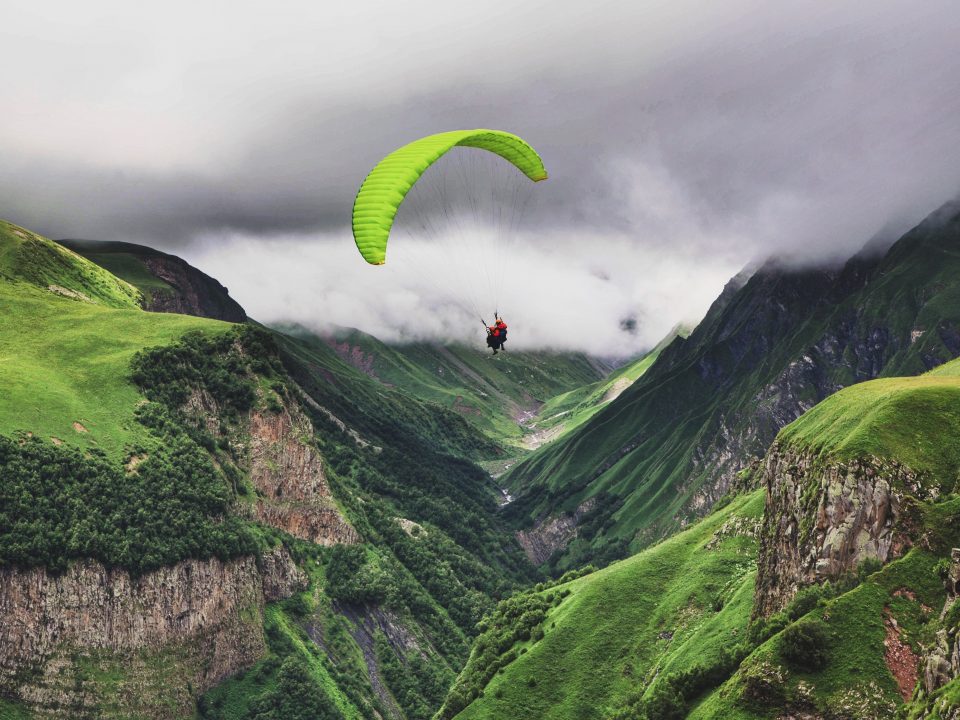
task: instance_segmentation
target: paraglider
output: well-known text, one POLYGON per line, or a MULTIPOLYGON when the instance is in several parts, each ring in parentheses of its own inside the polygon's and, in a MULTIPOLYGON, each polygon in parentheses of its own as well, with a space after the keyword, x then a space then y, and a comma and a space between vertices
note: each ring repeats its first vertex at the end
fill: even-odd
POLYGON ((493 355, 497 354, 500 349, 505 350, 504 345, 507 339, 507 325, 497 312, 494 313, 495 321, 494 325, 486 326, 485 320, 483 323, 486 328, 487 334, 487 346, 493 350, 493 355))
MULTIPOLYGON (((486 151, 505 160, 530 181, 537 182, 547 179, 547 173, 539 154, 523 139, 508 132, 486 129, 443 132, 418 139, 393 151, 376 164, 361 184, 353 205, 352 222, 353 237, 361 256, 371 265, 383 265, 386 261, 388 240, 396 218, 406 197, 429 168, 454 148, 473 148, 486 151)), ((507 326, 496 313, 494 325, 487 327, 487 343, 495 355, 501 349, 506 338, 507 326)), ((496 279, 501 268, 495 266, 484 272, 496 279)), ((503 208, 495 208, 498 216, 507 214, 503 208)), ((440 207, 444 215, 450 211, 447 207, 440 207)))

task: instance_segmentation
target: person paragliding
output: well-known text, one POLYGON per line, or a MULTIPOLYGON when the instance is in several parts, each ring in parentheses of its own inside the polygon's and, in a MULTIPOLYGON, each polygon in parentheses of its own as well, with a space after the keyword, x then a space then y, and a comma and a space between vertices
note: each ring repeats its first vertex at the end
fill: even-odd
MULTIPOLYGON (((388 239, 397 213, 407 194, 430 166, 456 147, 480 149, 499 156, 511 164, 531 181, 538 182, 547 179, 547 172, 539 155, 524 139, 510 133, 488 129, 475 129, 440 133, 418 139, 394 151, 382 159, 365 178, 354 201, 352 221, 352 229, 357 248, 364 259, 372 265, 383 265, 386 261, 388 239)), ((495 324, 489 325, 481 318, 487 331, 487 345, 497 355, 507 338, 507 323, 495 312, 495 324)))
POLYGON ((505 343, 507 339, 507 325, 501 316, 495 313, 495 317, 496 321, 495 326, 498 331, 499 331, 501 339, 501 344, 505 343))
POLYGON ((487 332, 487 346, 493 350, 495 356, 499 350, 505 350, 504 344, 507 338, 507 325, 496 311, 494 315, 495 321, 493 324, 488 326, 485 320, 481 319, 487 332))

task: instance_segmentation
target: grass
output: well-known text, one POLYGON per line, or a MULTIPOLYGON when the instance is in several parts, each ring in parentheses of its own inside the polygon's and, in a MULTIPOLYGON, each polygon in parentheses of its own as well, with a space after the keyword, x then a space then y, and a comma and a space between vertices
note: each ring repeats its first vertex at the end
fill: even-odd
POLYGON ((881 379, 849 387, 826 399, 783 430, 779 437, 783 442, 810 448, 824 456, 840 460, 869 456, 897 459, 915 471, 941 479, 949 491, 960 473, 960 445, 953 441, 960 433, 960 359, 921 376, 881 379))
POLYGON ((131 358, 140 349, 169 344, 191 330, 213 333, 225 332, 229 324, 174 314, 149 314, 139 310, 139 292, 131 285, 74 252, 22 228, 0 220, 0 434, 30 433, 83 447, 97 447, 114 457, 121 456, 125 447, 144 437, 146 430, 133 419, 134 409, 143 398, 129 379, 131 358), (50 285, 65 289, 68 293, 50 291, 50 285))
POLYGON ((5 699, 0 698, 0 720, 31 720, 35 716, 21 705, 5 699))
POLYGON ((677 336, 687 338, 690 330, 678 325, 653 349, 639 358, 617 369, 601 380, 553 396, 538 410, 535 420, 527 425, 528 429, 548 433, 550 442, 559 438, 588 421, 607 404, 615 400, 620 394, 641 377, 652 365, 665 347, 677 336), (556 432, 548 432, 556 427, 556 432))
POLYGON ((833 711, 844 717, 878 717, 891 715, 903 703, 893 678, 884 662, 885 619, 887 612, 896 619, 904 634, 903 638, 919 652, 922 640, 928 642, 937 624, 938 610, 943 604, 945 595, 942 584, 933 570, 938 556, 916 547, 902 558, 889 564, 858 587, 815 609, 797 622, 822 619, 829 630, 828 661, 818 672, 797 672, 787 667, 780 653, 781 632, 762 645, 747 658, 736 675, 702 701, 690 716, 691 720, 717 720, 730 717, 757 718, 781 716, 784 706, 807 703, 824 712, 833 711), (764 667, 777 669, 783 679, 780 689, 784 697, 769 703, 746 700, 744 695, 747 679, 764 667), (893 595, 903 588, 915 594, 915 599, 893 595))
POLYGON ((0 283, 0 434, 8 435, 27 431, 46 439, 54 438, 83 447, 97 447, 118 458, 129 445, 145 436, 145 429, 134 420, 134 409, 143 398, 129 379, 131 358, 141 349, 170 344, 191 330, 220 334, 230 327, 228 323, 172 314, 150 314, 137 309, 113 309, 57 296, 23 284, 0 283))
POLYGON ((0 281, 26 283, 73 297, 83 302, 117 308, 139 308, 140 294, 136 288, 74 252, 37 234, 8 222, 0 220, 0 281))
POLYGON ((84 257, 104 268, 113 274, 129 283, 148 296, 158 292, 172 292, 173 288, 166 282, 151 273, 142 260, 133 253, 121 252, 85 252, 84 257))
POLYGON ((545 592, 572 591, 560 606, 550 611, 543 624, 545 638, 520 644, 527 649, 484 689, 484 694, 457 716, 458 720, 511 717, 589 720, 624 705, 645 679, 651 679, 656 673, 715 657, 722 648, 741 638, 749 620, 757 542, 742 530, 756 526, 762 512, 763 498, 761 491, 740 498, 693 527, 637 555, 545 592))

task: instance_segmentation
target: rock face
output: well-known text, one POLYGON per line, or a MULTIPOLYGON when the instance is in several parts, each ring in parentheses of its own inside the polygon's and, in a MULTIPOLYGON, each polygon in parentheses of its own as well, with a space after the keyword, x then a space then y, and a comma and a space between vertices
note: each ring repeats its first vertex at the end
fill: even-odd
POLYGON ((548 561, 551 556, 558 550, 565 548, 577 535, 577 527, 582 517, 594 507, 596 500, 591 498, 578 506, 573 514, 550 517, 536 523, 528 530, 516 532, 516 537, 528 558, 535 565, 540 565, 548 561))
POLYGON ((247 514, 260 522, 285 531, 296 537, 322 545, 359 542, 359 535, 339 511, 326 479, 321 456, 312 445, 313 426, 296 401, 289 400, 277 410, 251 409, 239 427, 227 429, 220 422, 222 412, 216 400, 205 390, 194 390, 182 408, 185 414, 215 437, 222 438, 226 432, 243 458, 241 464, 258 496, 252 507, 242 504, 237 505, 237 512, 247 514))
MULTIPOLYGON (((926 694, 930 694, 960 676, 960 624, 948 624, 939 630, 932 646, 925 657, 922 669, 923 675, 922 687, 926 694)), ((941 615, 946 618, 957 602, 960 591, 960 547, 952 550, 952 563, 945 582, 948 595, 941 615)))
POLYGON ((265 601, 281 599, 306 586, 306 580, 282 547, 261 558, 247 557, 224 562, 217 559, 187 561, 138 577, 89 561, 76 562, 61 576, 50 575, 45 569, 0 569, 0 694, 16 698, 44 717, 109 717, 118 715, 157 718, 189 717, 196 695, 226 678, 249 667, 265 654, 261 615, 265 601))
POLYGON ((187 314, 239 323, 246 321, 247 317, 242 307, 230 297, 227 289, 213 278, 195 268, 180 258, 158 252, 143 258, 143 263, 153 275, 170 285, 173 291, 155 291, 144 299, 144 309, 149 311, 187 314))
POLYGON ((308 441, 314 429, 297 406, 275 413, 252 410, 249 417, 250 457, 250 479, 259 494, 253 512, 257 520, 287 532, 296 537, 323 545, 358 542, 359 536, 337 508, 325 476, 321 457, 308 441))
POLYGON ((910 544, 901 519, 901 505, 905 490, 916 495, 922 492, 912 471, 898 463, 869 458, 842 463, 820 460, 810 452, 798 451, 776 442, 764 460, 763 481, 766 488, 766 504, 761 535, 754 615, 767 616, 784 608, 800 588, 813 583, 836 578, 854 570, 862 560, 875 559, 885 562, 901 555, 910 544))

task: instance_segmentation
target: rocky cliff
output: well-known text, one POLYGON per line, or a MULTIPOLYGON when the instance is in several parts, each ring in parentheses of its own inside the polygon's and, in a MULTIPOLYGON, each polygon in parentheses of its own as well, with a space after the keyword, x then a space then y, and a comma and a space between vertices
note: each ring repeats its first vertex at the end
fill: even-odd
POLYGON ((596 503, 594 497, 578 506, 573 513, 545 518, 535 523, 530 529, 518 531, 516 537, 528 558, 534 565, 542 565, 557 551, 566 547, 577 535, 579 523, 585 514, 592 510, 596 503))
POLYGON ((241 470, 246 474, 256 494, 252 507, 243 501, 238 502, 237 511, 304 540, 327 546, 337 543, 352 543, 359 541, 359 535, 339 510, 326 479, 322 458, 312 443, 314 428, 296 400, 290 398, 269 408, 258 405, 248 411, 238 425, 221 423, 224 413, 217 400, 204 389, 194 389, 182 409, 191 421, 204 427, 212 436, 229 442, 233 448, 241 470))
POLYGON ((807 585, 835 579, 855 570, 861 561, 873 559, 884 563, 901 555, 911 544, 909 523, 902 521, 902 507, 905 495, 922 496, 927 492, 917 481, 916 474, 898 462, 867 458, 842 462, 824 460, 809 451, 800 451, 777 442, 769 451, 763 465, 763 483, 766 489, 766 503, 761 536, 755 604, 755 615, 766 616, 783 609, 799 589, 807 585))
POLYGON ((259 521, 285 531, 296 537, 322 545, 357 542, 360 536, 339 511, 327 482, 321 457, 309 442, 314 430, 311 423, 295 404, 279 412, 251 411, 248 418, 250 479, 258 495, 252 515, 259 521))
POLYGON ((26 570, 8 567, 0 570, 0 693, 20 700, 40 716, 81 718, 126 717, 172 718, 190 716, 196 696, 226 678, 249 667, 265 654, 261 615, 265 602, 281 599, 306 586, 306 578, 282 548, 278 548, 259 559, 250 556, 225 562, 216 559, 187 561, 138 577, 89 561, 77 562, 59 577, 41 568, 26 570))
POLYGON ((230 297, 228 289, 213 278, 194 267, 181 258, 144 246, 130 243, 87 240, 62 240, 60 243, 134 285, 143 292, 143 308, 148 311, 186 314, 238 323, 246 321, 247 317, 242 307, 230 297))
POLYGON ((941 615, 944 624, 937 632, 934 640, 923 658, 921 669, 921 683, 917 696, 918 702, 925 706, 921 718, 940 718, 946 720, 955 720, 960 717, 960 705, 953 703, 948 697, 936 697, 937 692, 949 684, 960 681, 960 614, 958 600, 960 593, 960 548, 954 548, 949 568, 944 579, 947 596, 941 615))

